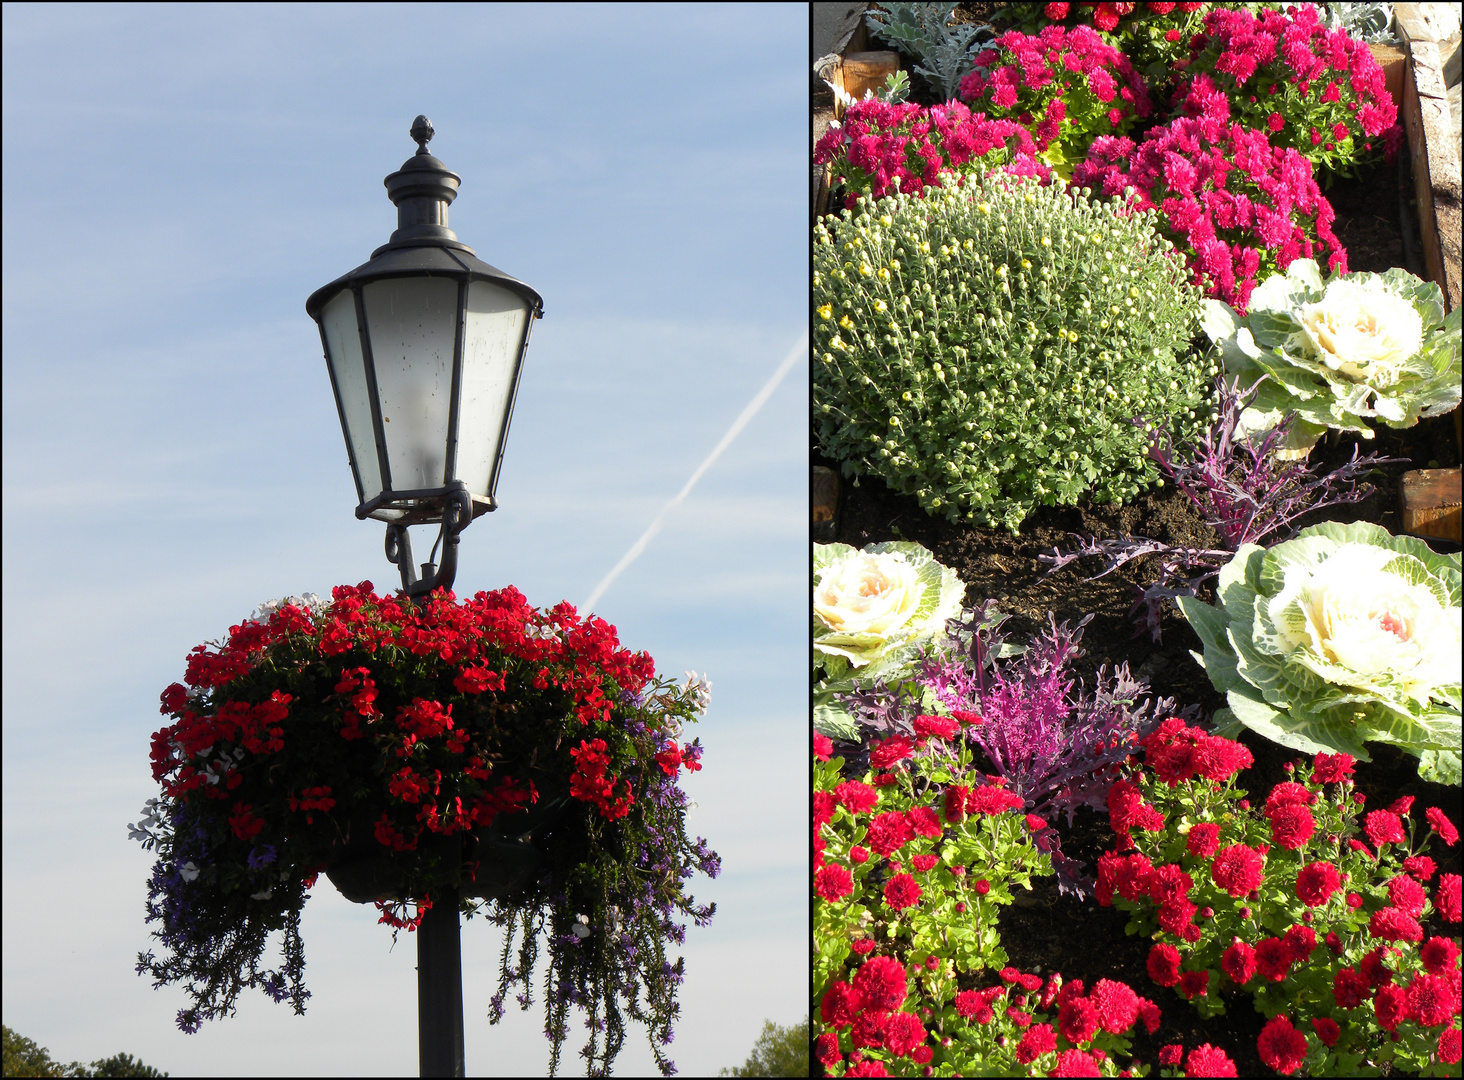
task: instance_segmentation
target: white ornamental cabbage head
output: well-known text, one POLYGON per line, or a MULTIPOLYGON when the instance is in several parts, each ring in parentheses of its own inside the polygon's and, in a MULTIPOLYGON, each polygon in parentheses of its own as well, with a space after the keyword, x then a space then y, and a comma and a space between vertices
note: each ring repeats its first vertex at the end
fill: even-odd
POLYGON ((1381 284, 1381 279, 1372 278, 1364 282, 1342 278, 1329 282, 1320 301, 1301 305, 1296 318, 1318 357, 1330 368, 1356 383, 1368 383, 1380 388, 1396 385, 1407 361, 1420 351, 1423 341, 1423 326, 1421 317, 1410 302, 1381 284))
POLYGON ((1204 301, 1203 329, 1220 351, 1225 371, 1246 385, 1265 379, 1240 421, 1246 436, 1264 434, 1290 415, 1295 417, 1280 456, 1302 458, 1328 428, 1355 432, 1372 439, 1371 419, 1402 429, 1455 408, 1461 401, 1461 308, 1445 316, 1440 288, 1396 268, 1381 274, 1361 272, 1324 281, 1313 259, 1294 260, 1285 273, 1272 275, 1253 291, 1246 316, 1218 300, 1204 301))
POLYGON ((1195 653, 1217 688, 1227 694, 1229 707, 1215 714, 1224 732, 1244 725, 1287 747, 1308 752, 1344 752, 1366 761, 1365 741, 1388 741, 1419 757, 1421 776, 1458 784, 1460 764, 1461 650, 1460 555, 1438 555, 1419 539, 1392 536, 1377 525, 1323 523, 1269 549, 1244 544, 1218 577, 1219 608, 1183 597, 1179 606, 1205 645, 1203 656, 1195 653))
POLYGON ((953 570, 940 566, 929 551, 917 543, 898 541, 871 545, 860 551, 844 544, 814 545, 813 629, 816 721, 824 733, 855 738, 851 718, 831 700, 835 694, 853 691, 855 679, 866 688, 880 678, 888 682, 908 673, 922 646, 944 631, 946 621, 959 614, 966 587, 953 570))

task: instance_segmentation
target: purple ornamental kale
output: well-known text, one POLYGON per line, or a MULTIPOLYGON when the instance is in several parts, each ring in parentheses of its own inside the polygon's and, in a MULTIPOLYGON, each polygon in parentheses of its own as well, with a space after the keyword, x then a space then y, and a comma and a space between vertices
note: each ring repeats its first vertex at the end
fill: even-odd
MULTIPOLYGON (((989 599, 948 622, 943 647, 926 650, 913 682, 947 711, 979 712, 983 722, 963 728, 963 738, 984 756, 990 771, 1005 778, 1007 788, 1024 798, 1026 811, 1052 821, 1065 811, 1069 828, 1079 805, 1101 810, 1120 766, 1135 744, 1171 715, 1193 720, 1198 707, 1178 709, 1171 698, 1149 699, 1147 681, 1131 676, 1127 664, 1099 667, 1090 691, 1069 670, 1081 653, 1079 643, 1090 614, 1072 628, 1050 616, 1050 627, 1023 648, 1006 644, 999 629, 1006 618, 992 613, 989 599)), ((922 701, 896 687, 841 697, 849 712, 864 727, 871 716, 885 734, 913 730, 913 718, 922 711, 922 701)), ((1051 856, 1060 892, 1086 898, 1094 885, 1079 861, 1063 855, 1056 832, 1045 829, 1037 834, 1037 844, 1051 856)))
POLYGON ((1167 433, 1153 432, 1148 454, 1164 475, 1217 533, 1223 547, 1210 549, 1177 546, 1141 536, 1110 539, 1072 537, 1081 545, 1077 550, 1038 556, 1039 561, 1050 564, 1049 575, 1084 556, 1102 556, 1106 567, 1088 580, 1100 579, 1138 557, 1161 555, 1161 574, 1156 582, 1140 592, 1132 610, 1143 611, 1135 637, 1148 628, 1155 643, 1161 640, 1160 618, 1165 600, 1197 595, 1199 588, 1222 568, 1243 544, 1256 543, 1285 529, 1274 541, 1288 540, 1298 531, 1294 523, 1305 514, 1323 507, 1360 502, 1375 490, 1361 478, 1375 467, 1403 460, 1370 455, 1358 459, 1356 446, 1350 460, 1331 472, 1318 475, 1302 461, 1279 461, 1274 452, 1295 420, 1290 415, 1256 442, 1236 438, 1241 414, 1259 388, 1260 380, 1242 392, 1238 379, 1228 383, 1222 375, 1217 381, 1219 405, 1216 418, 1199 442, 1178 455, 1167 433))

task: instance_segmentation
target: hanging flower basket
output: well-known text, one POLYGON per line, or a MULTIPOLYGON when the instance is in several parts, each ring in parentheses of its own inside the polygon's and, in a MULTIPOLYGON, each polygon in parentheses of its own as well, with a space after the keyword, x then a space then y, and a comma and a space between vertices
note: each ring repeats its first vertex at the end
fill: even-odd
POLYGON ((150 885, 147 918, 168 955, 140 954, 138 968, 162 984, 182 982, 194 1000, 177 1018, 185 1032, 233 1011, 239 991, 252 985, 304 1012, 300 912, 321 871, 349 901, 377 904, 383 923, 413 931, 434 897, 456 891, 469 918, 482 909, 509 933, 490 1019, 497 1022, 510 988, 528 1009, 539 931, 549 933, 551 1073, 556 1069, 571 1003, 588 1011, 587 1068, 607 1070, 623 1039, 623 1014, 649 1025, 653 1051, 664 1070, 682 963, 666 960, 665 943, 685 940, 675 911, 704 926, 715 908, 697 906, 683 885, 696 869, 715 877, 720 861, 703 840, 686 838, 680 769, 699 770, 700 744, 677 742, 682 726, 706 709, 708 684, 691 673, 685 686, 656 677, 651 657, 621 649, 613 626, 563 605, 539 612, 514 588, 479 594, 464 603, 440 591, 420 605, 377 594, 367 582, 335 589, 329 605, 313 597, 268 603, 213 647, 197 646, 188 657, 185 682, 164 690, 162 711, 173 720, 152 737, 153 774, 163 789, 131 834, 158 855, 150 885), (259 967, 268 939, 283 930, 283 963, 270 970, 259 967))

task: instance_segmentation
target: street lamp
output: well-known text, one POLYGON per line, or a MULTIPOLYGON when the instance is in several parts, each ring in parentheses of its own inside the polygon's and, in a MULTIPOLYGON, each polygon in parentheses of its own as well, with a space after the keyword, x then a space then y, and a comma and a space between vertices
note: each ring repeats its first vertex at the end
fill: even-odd
POLYGON ((383 181, 398 212, 398 228, 367 262, 311 294, 305 308, 318 325, 359 500, 355 516, 387 522, 386 555, 401 571, 403 591, 415 598, 452 585, 456 570, 458 534, 476 517, 496 508, 495 493, 515 397, 533 321, 542 316, 542 298, 532 287, 483 262, 448 227, 448 210, 462 180, 426 149, 435 131, 426 116, 417 116, 410 130, 418 152, 383 181), (420 579, 414 571, 408 525, 440 524, 441 566, 423 562, 420 579))
MULTIPOLYGON (((542 299, 532 287, 483 262, 448 227, 448 210, 462 180, 426 149, 435 131, 426 116, 417 116, 410 130, 419 150, 383 182, 398 211, 398 228, 369 261, 311 294, 305 310, 317 322, 358 496, 357 517, 387 522, 386 557, 400 568, 403 589, 413 600, 452 586, 456 570, 458 534, 476 517, 496 508, 495 490, 532 322, 542 316, 542 299), (420 579, 413 567, 408 525, 440 524, 441 565, 422 563, 420 579)), ((424 913, 418 930, 419 1056, 422 1076, 464 1076, 464 1057, 458 888, 449 888, 424 913)), ((443 857, 461 861, 461 835, 457 835, 443 857)))

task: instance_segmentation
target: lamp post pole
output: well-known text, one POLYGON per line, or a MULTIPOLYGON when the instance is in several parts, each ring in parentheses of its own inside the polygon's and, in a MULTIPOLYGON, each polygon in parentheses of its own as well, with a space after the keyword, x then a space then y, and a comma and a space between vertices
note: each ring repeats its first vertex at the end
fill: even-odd
MULTIPOLYGON (((426 149, 435 131, 426 116, 418 116, 410 129, 417 153, 383 181, 398 212, 398 227, 367 263, 312 293, 306 311, 317 322, 358 496, 357 516, 386 522, 386 556, 401 572, 402 590, 411 601, 424 602, 435 590, 450 590, 456 574, 458 536, 475 518, 496 508, 495 492, 530 330, 543 311, 543 300, 531 286, 482 261, 448 226, 448 211, 462 180, 426 149), (441 560, 414 566, 408 525, 440 525, 441 560)), ((418 926, 419 1055, 421 1076, 465 1075, 458 885, 433 897, 418 926)), ((435 838, 445 843, 447 863, 462 866, 463 837, 435 838)), ((522 863, 525 852, 510 844, 504 868, 522 863)))

